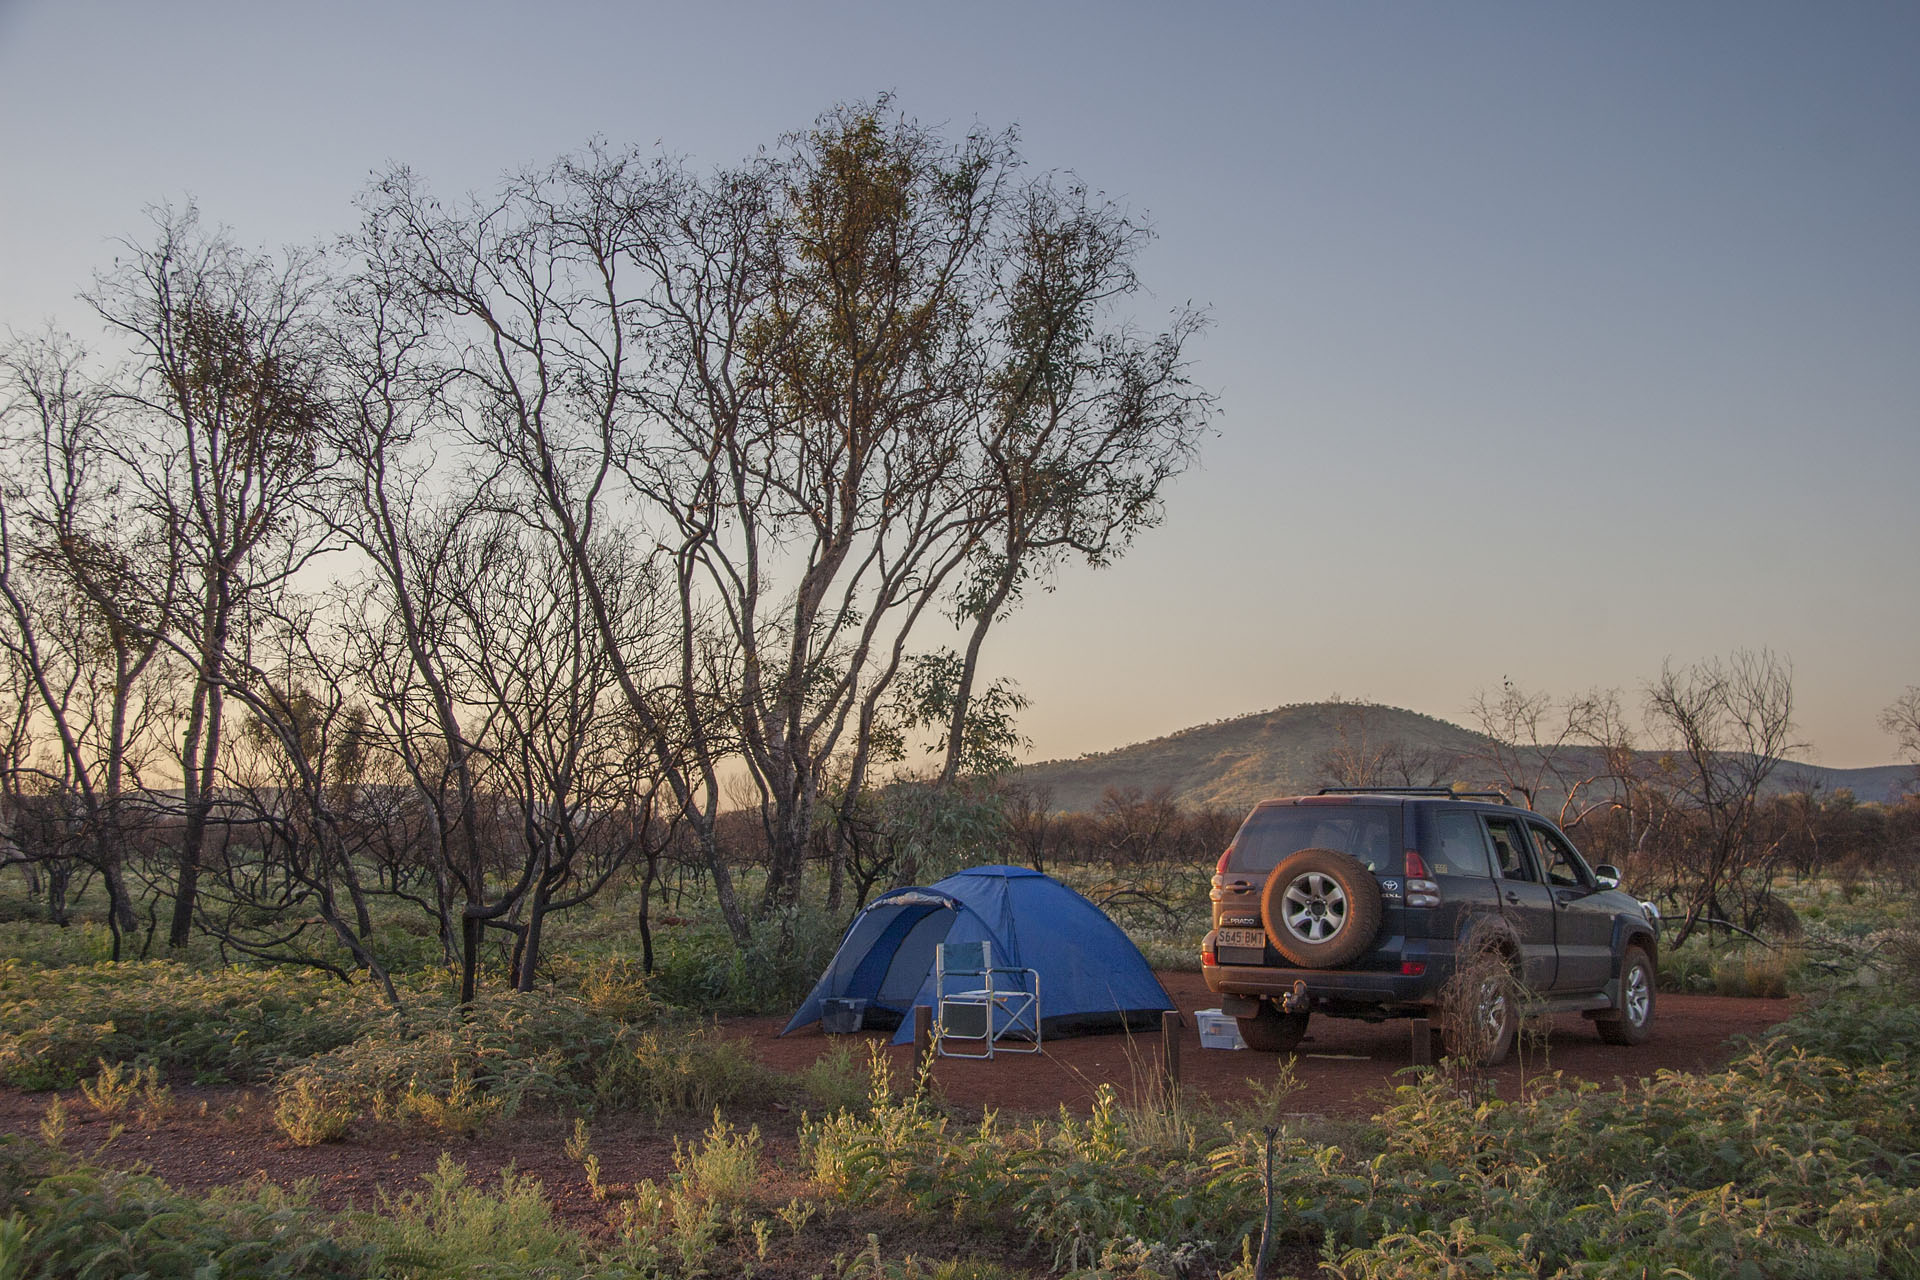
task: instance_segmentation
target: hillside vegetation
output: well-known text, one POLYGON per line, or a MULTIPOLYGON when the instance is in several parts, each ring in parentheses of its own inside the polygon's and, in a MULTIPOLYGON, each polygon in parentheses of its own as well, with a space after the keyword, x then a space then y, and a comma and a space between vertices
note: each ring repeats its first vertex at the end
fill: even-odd
MULTIPOLYGON (((1340 755, 1373 757, 1383 781, 1405 784, 1456 783, 1477 787, 1498 785, 1499 777, 1486 758, 1491 741, 1483 734, 1439 718, 1395 707, 1341 701, 1291 705, 1185 729, 1160 738, 1074 759, 1039 762, 1020 769, 1017 780, 1037 792, 1051 792, 1050 808, 1060 812, 1092 811, 1111 787, 1152 793, 1166 787, 1172 800, 1189 807, 1243 810, 1266 798, 1310 792, 1333 781, 1338 771, 1328 765, 1340 755)), ((1796 762, 1777 771, 1769 792, 1851 790, 1862 801, 1892 802, 1913 770, 1898 765, 1842 770, 1796 762)))

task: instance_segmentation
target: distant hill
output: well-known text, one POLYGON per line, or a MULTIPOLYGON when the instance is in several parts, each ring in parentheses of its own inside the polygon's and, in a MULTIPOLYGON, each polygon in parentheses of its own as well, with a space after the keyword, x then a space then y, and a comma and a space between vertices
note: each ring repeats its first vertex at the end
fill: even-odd
POLYGON ((1163 738, 1073 760, 1038 763, 1021 769, 1018 780, 1030 786, 1051 788, 1056 811, 1093 809, 1108 787, 1137 787, 1149 793, 1165 785, 1183 805, 1245 809, 1264 797, 1299 793, 1320 786, 1319 761, 1335 749, 1368 749, 1390 744, 1448 759, 1471 755, 1483 745, 1480 735, 1440 719, 1397 708, 1351 703, 1317 703, 1293 705, 1183 730, 1163 738))
MULTIPOLYGON (((1480 734, 1441 719, 1398 708, 1350 701, 1293 705, 1186 729, 1162 738, 1080 758, 1036 763, 1020 769, 1017 779, 1026 786, 1051 790, 1051 808, 1062 813, 1095 809, 1107 788, 1137 788, 1149 794, 1165 786, 1182 805, 1244 809, 1267 797, 1312 792, 1329 776, 1321 763, 1340 751, 1380 761, 1383 776, 1415 783, 1458 781, 1483 785, 1484 768, 1472 763, 1487 741, 1480 734)), ((1784 766, 1774 775, 1777 790, 1850 788, 1861 801, 1885 802, 1896 798, 1914 770, 1899 764, 1861 769, 1835 769, 1796 763, 1784 766)))

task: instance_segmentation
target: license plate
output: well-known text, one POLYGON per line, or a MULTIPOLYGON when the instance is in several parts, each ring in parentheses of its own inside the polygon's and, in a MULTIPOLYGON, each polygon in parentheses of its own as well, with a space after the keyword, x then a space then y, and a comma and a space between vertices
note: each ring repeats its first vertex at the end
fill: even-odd
POLYGON ((1216 931, 1216 946, 1223 947, 1250 949, 1263 949, 1266 942, 1266 935, 1262 929, 1224 928, 1216 931))

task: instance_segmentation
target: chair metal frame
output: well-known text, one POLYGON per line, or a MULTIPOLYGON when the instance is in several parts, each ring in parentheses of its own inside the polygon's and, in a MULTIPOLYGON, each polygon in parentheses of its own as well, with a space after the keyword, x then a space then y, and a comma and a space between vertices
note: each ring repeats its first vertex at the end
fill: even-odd
POLYGON ((937 1052, 946 1057, 992 1059, 996 1053, 1039 1053, 1042 1045, 1039 972, 1032 968, 993 964, 991 941, 938 944, 935 951, 937 1052), (978 1043, 982 1052, 969 1052, 951 1047, 955 1041, 965 1044, 978 1043), (971 1011, 956 1025, 948 1010, 971 1011))

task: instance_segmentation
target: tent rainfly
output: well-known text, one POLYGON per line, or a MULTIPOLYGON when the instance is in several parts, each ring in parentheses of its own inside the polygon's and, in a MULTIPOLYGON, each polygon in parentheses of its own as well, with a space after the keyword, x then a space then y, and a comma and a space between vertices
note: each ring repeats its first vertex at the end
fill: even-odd
POLYGON ((781 1034, 785 1035, 820 1019, 824 1000, 837 998, 865 1000, 866 1025, 884 1027, 899 1021, 895 1044, 911 1040, 912 1024, 907 1015, 915 1005, 935 1005, 934 952, 939 943, 991 942, 995 964, 1036 969, 1040 974, 1042 1026, 1049 1032, 1131 1024, 1174 1006, 1135 945, 1095 904, 1061 883, 1033 870, 1009 866, 983 866, 966 870, 930 886, 896 889, 873 900, 852 923, 829 967, 781 1034))

